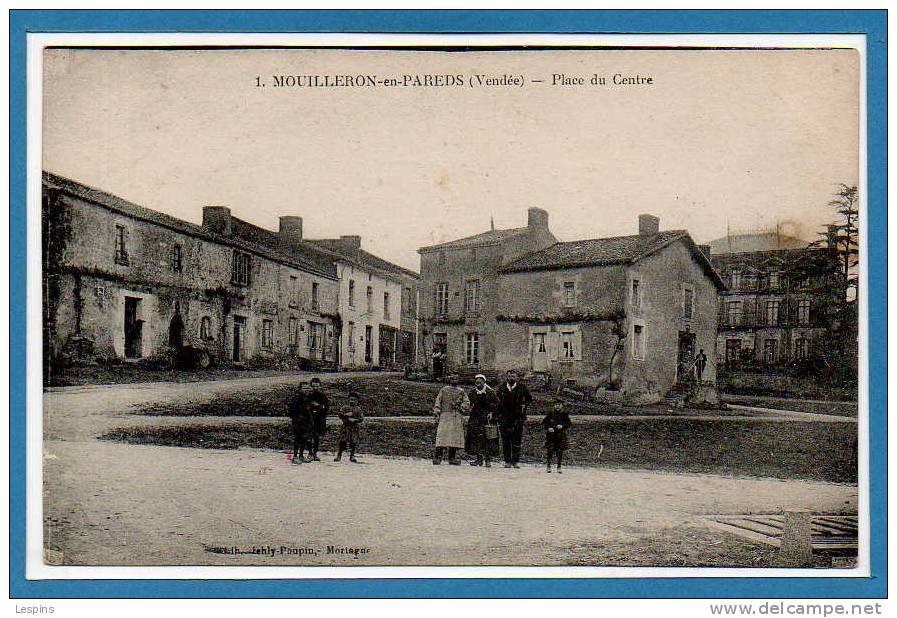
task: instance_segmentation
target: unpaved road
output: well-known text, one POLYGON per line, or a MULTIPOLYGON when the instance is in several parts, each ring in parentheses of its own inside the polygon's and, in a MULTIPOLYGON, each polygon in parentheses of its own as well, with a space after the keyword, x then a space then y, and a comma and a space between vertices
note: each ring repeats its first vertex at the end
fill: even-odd
MULTIPOLYGON (((362 456, 363 464, 324 462, 294 466, 279 452, 248 450, 227 451, 119 444, 95 440, 96 436, 120 425, 244 421, 238 417, 208 419, 134 416, 133 404, 198 398, 239 389, 263 389, 271 384, 308 379, 309 375, 240 381, 68 389, 45 394, 44 497, 46 546, 62 564, 165 565, 461 564, 566 564, 570 547, 634 541, 681 526, 704 528, 700 515, 719 513, 775 512, 794 507, 827 512, 857 511, 857 488, 852 485, 586 468, 568 468, 561 477, 531 465, 518 469, 433 466, 428 461, 362 456), (327 546, 355 549, 358 553, 327 553, 327 546), (270 546, 275 555, 238 552, 266 551, 270 546)), ((283 422, 256 418, 246 422, 283 422)), ((350 374, 331 374, 333 380, 350 374)))

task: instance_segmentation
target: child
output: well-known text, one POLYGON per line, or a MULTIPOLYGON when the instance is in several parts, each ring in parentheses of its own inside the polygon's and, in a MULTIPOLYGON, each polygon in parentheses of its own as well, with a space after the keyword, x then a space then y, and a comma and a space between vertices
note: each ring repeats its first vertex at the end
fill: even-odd
POLYGON ((293 438, 293 451, 291 460, 293 464, 301 464, 305 462, 304 453, 307 445, 311 456, 311 437, 313 433, 314 421, 309 402, 307 382, 300 382, 298 390, 290 401, 288 408, 288 414, 291 419, 293 438))
POLYGON ((551 473, 551 461, 553 453, 556 458, 558 475, 560 474, 563 455, 563 451, 567 448, 568 442, 567 435, 567 431, 572 425, 569 414, 565 411, 563 402, 557 401, 554 405, 554 407, 545 417, 541 423, 546 432, 546 458, 547 472, 551 473))
POLYGON ((342 422, 342 426, 339 438, 338 451, 334 461, 337 462, 341 461, 343 451, 348 447, 350 458, 350 462, 357 463, 355 453, 358 443, 360 435, 360 425, 364 419, 364 415, 360 405, 360 399, 358 394, 354 391, 349 393, 348 400, 348 405, 337 414, 342 422))

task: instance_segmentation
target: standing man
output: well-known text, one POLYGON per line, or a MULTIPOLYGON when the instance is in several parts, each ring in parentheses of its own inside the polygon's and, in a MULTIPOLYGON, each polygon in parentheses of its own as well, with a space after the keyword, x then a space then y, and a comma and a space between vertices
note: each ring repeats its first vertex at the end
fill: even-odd
POLYGON ((461 465, 457 458, 457 450, 465 447, 464 424, 463 414, 470 409, 470 404, 467 394, 458 384, 458 376, 451 376, 448 384, 441 389, 435 401, 433 411, 437 421, 437 428, 435 450, 433 464, 438 466, 446 453, 450 465, 461 465))
POLYGON ((694 364, 698 386, 702 383, 702 379, 704 371, 706 368, 707 361, 707 357, 703 349, 700 349, 694 364))
POLYGON ((322 384, 319 378, 315 377, 310 380, 311 387, 311 391, 308 396, 309 400, 309 404, 313 417, 313 430, 310 455, 313 461, 319 461, 318 452, 320 441, 327 429, 326 423, 326 419, 329 413, 329 399, 321 388, 322 384))
POLYGON ((304 453, 307 445, 311 456, 311 442, 314 431, 314 419, 309 403, 308 382, 301 382, 298 391, 289 403, 288 414, 291 419, 293 436, 293 445, 292 464, 301 464, 305 462, 304 453))
POLYGON ((488 386, 485 375, 479 374, 475 377, 475 388, 469 392, 469 398, 471 406, 467 432, 465 449, 467 453, 475 456, 475 460, 471 462, 471 466, 482 466, 491 467, 491 461, 493 453, 493 443, 497 437, 497 429, 493 424, 494 409, 497 403, 497 397, 494 390, 488 386))
POLYGON ((523 427, 527 417, 527 409, 532 401, 532 395, 524 384, 518 382, 516 370, 508 370, 506 381, 498 390, 498 414, 505 468, 519 468, 519 462, 522 440, 523 427))

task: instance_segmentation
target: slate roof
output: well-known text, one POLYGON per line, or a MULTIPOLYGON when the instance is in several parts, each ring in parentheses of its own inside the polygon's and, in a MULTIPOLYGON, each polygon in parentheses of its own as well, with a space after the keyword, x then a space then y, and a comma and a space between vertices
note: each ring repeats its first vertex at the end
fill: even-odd
POLYGON ((420 276, 417 272, 404 268, 381 258, 362 249, 346 247, 339 239, 309 239, 307 241, 345 258, 366 269, 375 270, 404 278, 411 278, 419 280, 420 276))
POLYGON ((708 257, 694 243, 686 230, 672 230, 650 235, 635 235, 557 243, 540 251, 528 254, 504 266, 501 272, 516 272, 573 268, 632 264, 678 241, 684 241, 695 257, 718 287, 725 289, 725 285, 715 271, 708 257))
POLYGON ((311 255, 314 247, 307 253, 301 250, 289 250, 274 242, 267 242, 265 234, 276 237, 276 234, 232 217, 234 236, 224 236, 211 231, 203 227, 133 203, 116 196, 53 173, 44 171, 42 178, 44 184, 131 218, 155 224, 194 237, 236 248, 303 270, 336 279, 336 267, 334 261, 311 255))
POLYGON ((422 247, 417 252, 426 252, 435 250, 446 249, 469 248, 493 244, 501 242, 518 235, 527 231, 527 227, 516 228, 497 230, 491 230, 471 236, 439 244, 422 247))

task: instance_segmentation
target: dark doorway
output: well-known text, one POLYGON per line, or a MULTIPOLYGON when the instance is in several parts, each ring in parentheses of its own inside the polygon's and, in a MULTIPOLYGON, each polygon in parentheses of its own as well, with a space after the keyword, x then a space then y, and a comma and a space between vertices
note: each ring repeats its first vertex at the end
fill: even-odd
POLYGON ((179 349, 184 346, 183 345, 184 321, 179 313, 175 313, 170 322, 169 327, 169 346, 179 349))
POLYGON ((694 333, 686 332, 679 332, 679 337, 677 367, 677 382, 680 383, 692 382, 694 380, 693 371, 693 367, 695 359, 695 345, 696 337, 694 333))
POLYGON ((373 349, 372 342, 372 326, 369 325, 365 327, 365 363, 373 363, 372 356, 373 349))
POLYGON ((244 343, 245 318, 240 316, 234 316, 233 335, 233 362, 242 362, 243 358, 242 350, 244 343))
POLYGON ((133 297, 125 297, 124 316, 124 350, 126 358, 140 358, 142 354, 142 331, 143 321, 138 318, 138 310, 141 299, 133 297))

